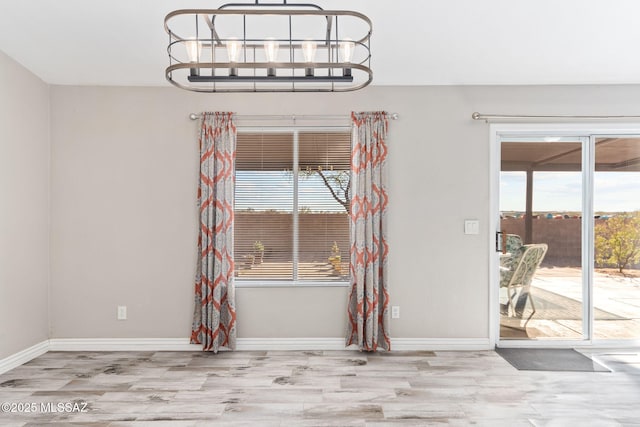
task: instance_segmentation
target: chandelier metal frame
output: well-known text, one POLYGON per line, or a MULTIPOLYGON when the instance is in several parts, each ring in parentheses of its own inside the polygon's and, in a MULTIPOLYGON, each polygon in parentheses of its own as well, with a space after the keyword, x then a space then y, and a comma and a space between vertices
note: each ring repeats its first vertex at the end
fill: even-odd
POLYGON ((324 10, 320 6, 309 3, 261 3, 257 0, 253 3, 227 3, 216 9, 183 9, 174 11, 165 16, 164 27, 169 36, 168 52, 169 64, 165 71, 165 76, 170 83, 179 88, 199 92, 344 92, 358 90, 370 84, 372 80, 370 41, 372 30, 371 20, 362 13, 342 10, 324 10), (265 17, 284 16, 288 21, 288 38, 248 37, 248 19, 265 17), (322 34, 312 39, 297 37, 293 31, 293 23, 301 17, 322 18, 326 25, 322 34), (240 17, 242 21, 242 37, 228 37, 220 34, 219 21, 231 16, 240 17), (346 19, 356 20, 366 31, 352 38, 346 37, 340 23, 346 19), (190 34, 179 34, 170 27, 180 19, 195 20, 190 34), (325 54, 321 61, 309 57, 311 50, 315 56, 316 49, 325 54), (274 58, 268 58, 269 54, 275 57, 271 48, 278 55, 278 48, 287 53, 274 58))

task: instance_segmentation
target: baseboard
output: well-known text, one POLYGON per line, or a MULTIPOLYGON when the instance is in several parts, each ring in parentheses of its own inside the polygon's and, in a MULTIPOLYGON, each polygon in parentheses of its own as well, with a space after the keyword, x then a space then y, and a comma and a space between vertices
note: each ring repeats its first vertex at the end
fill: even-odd
POLYGON ((49 340, 46 340, 0 360, 0 375, 19 366, 45 353, 49 350, 49 340))
MULTIPOLYGON (((82 339, 51 339, 49 350, 54 351, 198 351, 202 349, 201 345, 190 344, 188 338, 168 338, 164 339, 134 338, 117 338, 95 339, 86 338, 82 339)), ((237 338, 236 350, 243 351, 286 350, 345 350, 344 338, 237 338)))
POLYGON ((73 338, 71 339, 51 339, 49 350, 52 351, 198 351, 202 346, 190 344, 188 338, 73 338))
MULTIPOLYGON (((188 338, 106 338, 94 339, 87 338, 83 339, 50 339, 49 351, 200 351, 202 346, 190 344, 188 338)), ((238 338, 236 347, 237 351, 298 350, 346 350, 344 338, 238 338)), ((397 338, 392 340, 392 350, 400 351, 423 350, 487 350, 492 348, 488 339, 433 339, 411 338, 397 338)), ((352 345, 349 349, 356 349, 352 345)))
POLYGON ((310 350, 345 350, 345 338, 238 338, 237 343, 237 350, 243 350, 247 351, 256 350, 310 350))
POLYGON ((397 351, 414 351, 421 350, 444 351, 459 351, 482 350, 491 350, 493 347, 490 342, 489 338, 462 338, 458 339, 444 338, 437 338, 433 339, 427 338, 397 338, 392 340, 392 350, 397 351))

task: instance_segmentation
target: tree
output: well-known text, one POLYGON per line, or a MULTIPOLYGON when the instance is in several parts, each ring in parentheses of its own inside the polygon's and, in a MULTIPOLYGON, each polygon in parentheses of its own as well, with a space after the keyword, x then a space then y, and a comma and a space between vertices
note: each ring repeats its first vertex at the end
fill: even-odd
POLYGON ((595 226, 595 253, 596 263, 600 265, 615 265, 620 273, 630 265, 640 262, 640 210, 629 215, 625 213, 613 217, 601 222, 595 226))
POLYGON ((321 178, 325 186, 329 191, 334 200, 344 207, 346 212, 350 213, 350 202, 351 204, 350 193, 351 175, 350 171, 346 170, 337 171, 333 170, 323 170, 321 166, 316 169, 312 169, 308 167, 300 171, 299 174, 302 177, 310 177, 316 174, 321 178))

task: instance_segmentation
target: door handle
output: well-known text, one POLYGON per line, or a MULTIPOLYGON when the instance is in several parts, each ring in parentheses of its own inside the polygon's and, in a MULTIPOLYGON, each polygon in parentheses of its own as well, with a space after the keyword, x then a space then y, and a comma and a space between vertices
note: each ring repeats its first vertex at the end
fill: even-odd
POLYGON ((495 250, 497 252, 506 253, 506 235, 504 232, 498 231, 497 233, 496 231, 495 250))

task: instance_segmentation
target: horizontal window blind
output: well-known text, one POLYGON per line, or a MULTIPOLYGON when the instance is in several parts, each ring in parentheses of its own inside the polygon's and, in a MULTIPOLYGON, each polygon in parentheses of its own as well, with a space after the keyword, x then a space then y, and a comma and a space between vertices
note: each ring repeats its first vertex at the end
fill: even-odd
POLYGON ((298 210, 299 214, 299 256, 298 279, 319 281, 326 280, 346 280, 348 276, 349 240, 349 220, 348 216, 350 173, 350 133, 308 132, 299 132, 298 210))
POLYGON ((239 280, 258 281, 334 282, 348 280, 349 236, 349 218, 350 150, 351 136, 349 131, 293 131, 287 132, 238 132, 236 157, 235 242, 236 276, 239 280))
POLYGON ((237 139, 236 166, 234 245, 237 278, 249 280, 293 280, 293 254, 292 250, 293 234, 293 133, 245 133, 239 132, 237 139))

